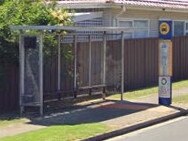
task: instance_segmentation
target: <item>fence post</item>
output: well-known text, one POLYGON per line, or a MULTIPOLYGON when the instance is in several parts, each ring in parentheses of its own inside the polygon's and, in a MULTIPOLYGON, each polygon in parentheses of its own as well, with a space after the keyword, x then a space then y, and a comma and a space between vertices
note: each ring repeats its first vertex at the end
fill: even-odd
POLYGON ((75 35, 73 36, 74 40, 74 98, 78 97, 77 96, 77 36, 75 35))
POLYGON ((106 30, 103 35, 103 86, 104 84, 103 91, 103 96, 102 94, 103 100, 105 100, 106 94, 105 95, 106 91, 106 49, 107 41, 106 30))
POLYGON ((123 100, 124 86, 124 33, 122 30, 121 35, 121 75, 122 73, 121 78, 121 100, 123 100))
POLYGON ((92 61, 91 63, 92 59, 91 54, 92 53, 91 48, 91 35, 89 35, 89 95, 91 95, 91 84, 92 86, 91 81, 91 72, 92 74, 91 69, 92 65, 91 67, 92 63, 91 65, 92 61))
POLYGON ((40 86, 40 91, 39 89, 40 97, 40 114, 42 117, 43 113, 43 36, 41 32, 40 36, 40 40, 39 51, 39 75, 40 73, 39 77, 40 77, 39 81, 40 83, 39 82, 40 86))
POLYGON ((58 83, 57 90, 58 88, 57 93, 57 94, 59 101, 61 98, 61 37, 59 33, 58 38, 58 71, 57 75, 58 79, 57 77, 58 83))

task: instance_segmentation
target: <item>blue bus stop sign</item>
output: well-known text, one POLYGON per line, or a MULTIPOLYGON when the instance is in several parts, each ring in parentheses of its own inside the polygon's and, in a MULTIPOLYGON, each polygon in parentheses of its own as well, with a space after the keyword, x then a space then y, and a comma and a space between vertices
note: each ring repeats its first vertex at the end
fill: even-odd
POLYGON ((168 73, 167 72, 172 69, 170 64, 171 60, 169 56, 170 55, 170 51, 169 49, 171 46, 172 45, 168 43, 171 42, 172 36, 172 21, 170 20, 160 20, 159 23, 159 47, 160 51, 159 53, 160 59, 161 61, 159 62, 160 70, 163 70, 158 72, 160 72, 159 75, 159 104, 168 106, 169 105, 170 105, 172 101, 172 97, 171 80, 171 75, 168 73), (163 74, 160 74, 161 73, 163 74))
POLYGON ((172 21, 170 20, 160 20, 159 23, 159 38, 162 39, 167 40, 171 40, 172 38, 172 21))

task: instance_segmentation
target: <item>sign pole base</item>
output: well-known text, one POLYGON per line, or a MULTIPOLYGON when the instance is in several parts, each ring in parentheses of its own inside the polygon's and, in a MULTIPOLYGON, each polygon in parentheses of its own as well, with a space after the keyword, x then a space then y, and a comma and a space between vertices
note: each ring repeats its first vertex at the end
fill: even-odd
POLYGON ((171 77, 169 76, 159 76, 159 104, 162 105, 168 106, 172 104, 172 88, 171 77))
POLYGON ((160 98, 159 96, 159 103, 160 105, 169 106, 172 104, 172 99, 170 98, 160 98))

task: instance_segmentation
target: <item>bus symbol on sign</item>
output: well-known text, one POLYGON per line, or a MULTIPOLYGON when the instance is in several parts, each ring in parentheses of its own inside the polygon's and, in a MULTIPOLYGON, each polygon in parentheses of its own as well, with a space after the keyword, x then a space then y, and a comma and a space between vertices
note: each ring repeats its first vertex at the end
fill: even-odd
POLYGON ((164 85, 168 84, 167 83, 167 82, 166 78, 162 78, 161 80, 161 84, 164 85))
POLYGON ((171 40, 172 38, 172 21, 170 20, 162 20, 160 21, 159 22, 159 38, 162 39, 167 40, 171 40))
POLYGON ((164 22, 162 24, 161 22, 160 29, 160 33, 163 35, 165 35, 169 33, 170 29, 169 25, 167 24, 169 23, 164 22))

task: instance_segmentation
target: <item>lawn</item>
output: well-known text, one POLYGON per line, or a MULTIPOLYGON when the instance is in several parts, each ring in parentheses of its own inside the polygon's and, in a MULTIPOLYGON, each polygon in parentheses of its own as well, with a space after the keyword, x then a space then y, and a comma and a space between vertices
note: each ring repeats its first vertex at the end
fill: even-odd
MULTIPOLYGON (((124 99, 130 100, 142 97, 148 96, 152 94, 154 94, 158 92, 158 88, 156 87, 151 87, 153 88, 149 88, 138 90, 132 91, 124 93, 123 98, 124 96, 124 99)), ((116 94, 109 97, 111 99, 120 99, 120 94, 116 94)))
POLYGON ((109 130, 105 125, 101 124, 91 123, 93 124, 88 124, 70 125, 64 125, 52 126, 42 129, 26 133, 25 133, 10 137, 7 137, 0 139, 0 141, 71 141, 83 139, 96 135, 102 133, 109 131, 109 130))
POLYGON ((182 88, 188 88, 188 80, 183 80, 185 81, 174 82, 172 86, 174 91, 175 90, 182 88))
POLYGON ((0 128, 8 126, 12 124, 25 123, 29 121, 29 119, 16 117, 11 117, 9 114, 8 116, 6 115, 2 116, 0 118, 0 128))
MULTIPOLYGON (((83 139, 87 138, 91 136, 94 136, 101 133, 104 133, 110 130, 107 126, 99 123, 93 123, 89 124, 85 124, 71 125, 66 125, 50 126, 46 128, 30 132, 25 133, 10 137, 1 138, 0 141, 50 141, 70 141, 83 139)), ((131 92, 127 92, 124 94, 124 98, 129 100, 143 97, 158 93, 158 87, 151 87, 153 88, 148 88, 140 90, 136 90, 131 92)), ((0 116, 0 128, 11 124, 16 124, 22 122, 26 122, 26 119, 19 119, 13 118, 15 119, 9 118, 1 118, 0 116)), ((173 83, 173 90, 177 90, 179 89, 188 87, 188 80, 186 81, 182 81, 173 83)), ((181 103, 188 103, 188 93, 187 95, 183 95, 175 97, 172 102, 181 103)), ((120 97, 119 93, 115 95, 108 97, 110 98, 117 99, 121 98, 120 97)))
MULTIPOLYGON (((139 90, 132 91, 124 93, 124 99, 131 100, 147 96, 152 95, 158 93, 158 87, 156 86, 154 87, 146 88, 139 90)), ((172 88, 173 90, 177 90, 179 89, 188 87, 188 80, 184 80, 184 81, 175 82, 172 84, 172 88)), ((115 94, 115 95, 108 97, 111 99, 118 99, 120 98, 120 94, 115 94)))
POLYGON ((183 94, 185 95, 180 95, 173 98, 173 102, 177 103, 188 104, 188 94, 183 94))

